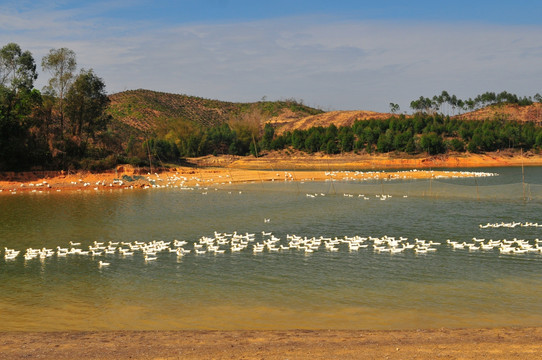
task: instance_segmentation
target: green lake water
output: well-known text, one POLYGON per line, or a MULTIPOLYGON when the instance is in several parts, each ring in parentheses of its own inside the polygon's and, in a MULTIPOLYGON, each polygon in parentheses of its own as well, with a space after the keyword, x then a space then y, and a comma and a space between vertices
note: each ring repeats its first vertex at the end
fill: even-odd
POLYGON ((532 167, 522 172, 521 168, 477 169, 499 174, 488 178, 374 182, 283 182, 242 184, 225 187, 188 190, 161 189, 96 192, 1 195, 0 203, 0 331, 156 329, 399 329, 453 327, 542 326, 542 253, 502 254, 496 249, 485 251, 454 250, 445 240, 473 243, 472 238, 497 239, 522 239, 533 245, 542 235, 542 168, 532 167), (343 243, 333 253, 322 246, 311 254, 292 249, 274 252, 253 253, 252 248, 233 253, 225 245, 223 254, 195 254, 193 244, 203 237, 213 237, 215 233, 254 233, 255 242, 262 242, 270 232, 285 246, 289 236, 337 238, 352 237, 403 237, 413 244, 417 238, 440 243, 434 252, 418 254, 411 250, 395 254, 374 252, 371 245, 353 252, 343 243), (79 242, 84 249, 95 243, 170 241, 185 240, 191 252, 180 258, 173 253, 158 252, 154 261, 145 261, 140 250, 125 258, 118 253, 98 256, 74 255, 25 260, 23 254, 27 248, 70 247, 69 242, 79 242), (528 226, 481 228, 481 223, 540 222, 541 227, 528 226), (22 251, 14 260, 6 260, 4 247, 22 251), (109 266, 99 267, 99 261, 108 262, 109 266))

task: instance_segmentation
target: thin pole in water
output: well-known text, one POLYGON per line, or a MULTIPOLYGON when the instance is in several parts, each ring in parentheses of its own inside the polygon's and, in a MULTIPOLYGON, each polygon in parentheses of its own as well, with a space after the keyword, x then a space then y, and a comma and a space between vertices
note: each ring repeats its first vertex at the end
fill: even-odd
POLYGON ((526 201, 526 197, 525 182, 524 166, 523 157, 523 153, 521 148, 520 157, 521 155, 522 171, 522 179, 523 197, 523 201, 526 201))
POLYGON ((329 162, 329 160, 327 161, 330 177, 330 182, 331 186, 333 189, 333 194, 336 195, 336 190, 334 186, 334 183, 332 175, 331 166, 329 162))

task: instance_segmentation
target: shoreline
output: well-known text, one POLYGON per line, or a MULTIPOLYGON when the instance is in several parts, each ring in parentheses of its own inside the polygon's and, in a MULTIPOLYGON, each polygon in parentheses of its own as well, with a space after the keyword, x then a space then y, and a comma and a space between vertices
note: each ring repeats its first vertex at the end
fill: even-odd
POLYGON ((225 167, 233 169, 271 170, 276 169, 299 170, 313 170, 330 171, 353 170, 422 169, 433 169, 444 168, 448 169, 467 168, 511 167, 530 166, 542 166, 542 154, 512 152, 496 152, 481 154, 458 153, 431 156, 425 155, 404 156, 393 154, 356 154, 352 153, 341 155, 328 155, 321 153, 308 154, 300 152, 288 153, 283 151, 270 153, 258 158, 251 156, 244 157, 236 156, 210 156, 188 159, 197 166, 206 166, 225 167))
POLYGON ((22 192, 41 193, 84 191, 98 191, 124 189, 147 189, 159 187, 188 188, 203 188, 242 183, 282 181, 299 181, 362 180, 425 179, 447 177, 470 177, 474 175, 456 169, 531 166, 542 166, 542 155, 528 154, 524 156, 505 154, 467 154, 429 157, 395 158, 388 155, 357 155, 353 154, 333 156, 318 154, 289 154, 273 153, 263 157, 211 156, 187 159, 192 166, 181 166, 165 170, 138 169, 128 165, 120 165, 114 170, 99 173, 87 172, 70 173, 49 171, 44 173, 39 171, 19 173, 7 172, 0 174, 0 194, 14 194, 22 192))
POLYGON ((248 359, 321 359, 339 358, 344 359, 426 359, 445 358, 478 359, 488 357, 492 359, 538 359, 542 351, 542 327, 529 327, 523 328, 505 327, 501 328, 390 330, 305 330, 263 331, 259 330, 219 331, 210 330, 192 331, 162 331, 36 332, 0 332, 0 359, 22 359, 29 358, 52 359, 200 359, 204 358, 223 359, 239 358, 248 359))
MULTIPOLYGON (((239 358, 248 359, 390 359, 425 359, 445 358, 478 359, 482 358, 501 359, 538 359, 542 353, 542 327, 496 327, 490 328, 391 330, 246 330, 221 331, 217 330, 143 331, 62 331, 26 332, 0 331, 0 359, 25 359, 29 358, 52 359, 200 359, 204 358, 223 359, 239 358)), ((446 158, 391 159, 384 156, 361 160, 353 157, 295 156, 283 160, 276 156, 265 158, 208 157, 192 160, 199 167, 182 167, 154 174, 143 173, 128 166, 120 166, 116 171, 100 173, 50 174, 42 177, 38 176, 8 180, 0 178, 0 194, 39 192, 45 193, 134 189, 153 189, 152 185, 163 187, 185 186, 201 189, 205 187, 263 181, 317 181, 342 180, 356 176, 357 180, 378 178, 386 180, 407 178, 426 179, 442 176, 460 176, 461 172, 430 170, 439 167, 453 168, 490 167, 487 155, 470 157, 468 161, 446 158), (134 178, 134 182, 114 183, 115 179, 122 179, 124 175, 134 178), (355 164, 355 168, 348 170, 348 164, 355 164), (385 169, 403 168, 398 172, 385 169), (258 168, 266 163, 268 170, 258 168), (294 170, 273 170, 282 167, 294 170), (375 168, 373 164, 381 164, 381 168, 375 168), (456 164, 442 167, 443 163, 456 164), (480 160, 488 160, 481 166, 480 160)), ((494 166, 542 166, 542 157, 537 155, 527 158, 514 157, 499 159, 492 155, 494 166)))

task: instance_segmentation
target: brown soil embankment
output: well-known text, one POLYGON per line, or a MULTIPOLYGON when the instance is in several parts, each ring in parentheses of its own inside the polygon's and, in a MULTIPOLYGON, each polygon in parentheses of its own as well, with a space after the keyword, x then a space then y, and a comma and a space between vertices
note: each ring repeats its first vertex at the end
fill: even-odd
POLYGON ((464 153, 458 154, 431 156, 424 155, 412 156, 398 156, 391 154, 363 154, 327 155, 322 153, 308 154, 299 152, 295 153, 275 152, 261 157, 245 157, 225 156, 219 157, 209 156, 190 160, 199 166, 207 166, 226 167, 234 169, 277 169, 300 170, 369 170, 455 168, 527 166, 542 166, 542 155, 530 153, 501 152, 481 154, 468 154, 464 153))
POLYGON ((461 172, 435 171, 440 168, 461 168, 511 166, 542 166, 542 156, 537 154, 465 154, 428 157, 429 156, 397 157, 386 155, 358 155, 352 154, 332 156, 321 154, 297 154, 273 153, 262 157, 211 156, 189 159, 193 166, 164 169, 141 169, 128 166, 120 166, 115 170, 101 173, 79 172, 75 173, 53 172, 0 173, 0 194, 26 192, 94 191, 165 187, 207 187, 240 183, 274 181, 316 181, 352 179, 352 174, 343 172, 331 175, 329 171, 348 170, 361 170, 354 176, 360 180, 364 179, 423 178, 470 176, 461 172), (420 169, 416 172, 403 171, 407 169, 420 169), (374 173, 377 169, 384 172, 374 173))
POLYGON ((14 333, 0 333, 0 359, 116 359, 324 359, 501 359, 539 359, 542 352, 542 328, 497 328, 493 329, 456 329, 385 331, 372 331, 368 330, 354 331, 327 330, 317 331, 292 330, 284 331, 126 331, 92 332, 14 333))

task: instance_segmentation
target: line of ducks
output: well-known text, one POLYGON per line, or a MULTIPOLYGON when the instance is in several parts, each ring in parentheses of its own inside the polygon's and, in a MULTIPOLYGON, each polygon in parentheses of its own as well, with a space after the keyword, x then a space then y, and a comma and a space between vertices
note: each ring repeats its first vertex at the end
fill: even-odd
MULTIPOLYGON (((416 169, 411 169, 413 170, 399 171, 392 174, 388 174, 384 171, 331 171, 325 172, 326 176, 330 176, 330 179, 326 179, 326 181, 336 181, 335 178, 340 176, 342 180, 360 181, 381 180, 385 181, 392 180, 405 179, 409 178, 408 173, 416 172, 420 171, 416 169), (388 175, 385 177, 381 176, 383 175, 388 175)), ((432 178, 437 179, 457 178, 468 177, 489 177, 498 176, 498 173, 464 171, 444 171, 443 174, 433 175, 433 170, 428 170, 432 175, 432 178)), ((427 170, 419 170, 422 171, 427 171, 427 170)))
POLYGON ((447 244, 454 249, 465 249, 471 251, 490 251, 496 249, 502 254, 514 254, 537 253, 542 253, 542 246, 539 246, 542 240, 534 239, 534 245, 529 240, 513 238, 512 240, 502 239, 496 240, 490 239, 486 241, 485 239, 473 237, 471 243, 453 241, 447 240, 447 244))
MULTIPOLYGON (((219 174, 217 179, 213 178, 207 179, 200 178, 196 176, 189 178, 185 176, 177 175, 160 177, 160 174, 155 173, 154 175, 149 173, 145 179, 151 184, 144 188, 179 188, 189 190, 194 190, 194 187, 189 187, 184 184, 189 181, 196 181, 195 187, 206 186, 203 184, 221 185, 232 184, 232 179, 230 175, 220 176, 219 174)), ((408 178, 407 173, 416 172, 419 170, 415 169, 413 170, 400 171, 385 177, 381 176, 387 172, 381 171, 370 171, 366 172, 360 171, 330 171, 324 173, 331 178, 324 181, 335 181, 340 174, 341 180, 349 181, 348 180, 366 181, 378 179, 387 180, 405 179, 408 178)), ((434 178, 447 178, 474 177, 485 177, 498 176, 497 173, 462 171, 445 171, 443 175, 435 175, 434 178)), ((276 173, 275 176, 278 181, 282 179, 286 182, 295 181, 296 177, 290 172, 284 170, 284 174, 276 173)), ((303 182, 314 180, 309 178, 297 179, 303 182)), ((273 177, 272 181, 276 181, 273 177)))
POLYGON ((510 228, 514 228, 518 226, 523 227, 542 227, 542 224, 535 223, 531 222, 510 222, 504 223, 506 222, 501 222, 499 223, 488 223, 484 225, 480 224, 479 225, 480 228, 510 228))
MULTIPOLYGON (((343 193, 343 197, 354 198, 356 197, 365 200, 370 200, 370 197, 369 197, 364 194, 357 194, 343 193)), ((389 194, 375 194, 375 198, 379 198, 378 199, 383 201, 392 198, 393 196, 389 194)), ((310 198, 323 197, 327 195, 324 193, 308 193, 307 192, 306 197, 310 198)), ((407 195, 402 195, 403 198, 407 198, 409 196, 407 195)))
MULTIPOLYGON (((94 258, 104 258, 110 256, 117 256, 121 258, 130 257, 137 253, 142 254, 145 262, 157 261, 159 253, 171 253, 180 258, 190 253, 197 255, 235 253, 249 251, 254 254, 265 253, 275 253, 289 251, 298 251, 308 254, 321 250, 336 252, 347 249, 352 253, 364 249, 371 250, 375 253, 384 253, 395 254, 407 251, 412 251, 417 254, 424 254, 436 252, 442 243, 434 241, 415 238, 411 240, 406 237, 395 237, 385 235, 381 237, 363 236, 325 237, 304 237, 287 234, 285 241, 272 233, 262 231, 257 241, 255 233, 226 233, 214 232, 214 236, 203 236, 193 243, 182 240, 164 241, 154 240, 150 242, 135 241, 131 242, 94 242, 85 249, 81 248, 81 243, 70 242, 70 247, 43 248, 39 249, 29 248, 23 253, 24 260, 43 259, 55 256, 59 258, 74 256, 88 256, 94 258)), ((444 245, 449 247, 453 250, 484 251, 497 250, 503 254, 542 253, 542 241, 537 238, 532 241, 514 238, 510 240, 504 239, 493 240, 473 237, 471 242, 460 242, 447 239, 444 245)), ((20 255, 21 251, 4 247, 4 260, 9 261, 14 260, 20 255)), ((98 267, 107 267, 110 263, 99 260, 98 267)))
MULTIPOLYGON (((111 255, 118 255, 122 257, 127 257, 132 256, 138 251, 143 254, 145 261, 152 261, 157 259, 157 253, 165 251, 174 252, 179 256, 183 256, 191 251, 183 248, 189 242, 176 240, 171 242, 158 241, 154 240, 148 243, 139 241, 129 242, 110 242, 106 244, 103 242, 95 242, 88 246, 88 250, 81 247, 81 243, 69 241, 70 247, 63 247, 57 246, 56 249, 50 248, 27 248, 23 255, 24 260, 44 259, 56 256, 60 258, 71 256, 80 256, 101 257, 111 255)), ((4 247, 4 260, 15 260, 22 251, 4 247)), ((100 266, 106 266, 110 263, 100 262, 100 266)))

